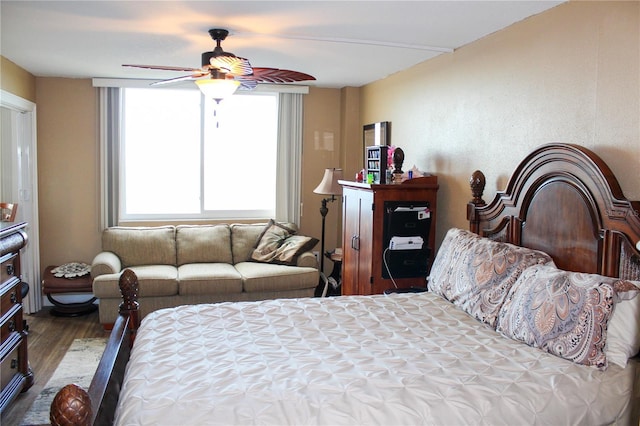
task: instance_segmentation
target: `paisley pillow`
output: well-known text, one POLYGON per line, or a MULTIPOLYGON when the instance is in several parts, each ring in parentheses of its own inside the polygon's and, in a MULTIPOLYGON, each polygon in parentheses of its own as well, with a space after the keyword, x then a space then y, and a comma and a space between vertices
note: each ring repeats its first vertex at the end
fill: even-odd
POLYGON ((476 318, 495 328, 497 315, 511 287, 526 268, 538 264, 553 263, 551 257, 545 253, 511 244, 494 241, 465 230, 454 228, 448 231, 434 261, 428 281, 429 290, 442 296, 476 318))
POLYGON ((317 238, 299 235, 294 235, 296 231, 271 219, 258 239, 256 248, 252 251, 251 260, 258 262, 283 264, 288 265, 295 265, 300 254, 310 250, 318 243, 317 238))
POLYGON ((605 369, 608 364, 605 351, 608 324, 616 303, 616 287, 622 280, 591 274, 564 271, 548 265, 542 265, 528 268, 513 286, 498 316, 497 331, 506 336, 579 364, 605 369))

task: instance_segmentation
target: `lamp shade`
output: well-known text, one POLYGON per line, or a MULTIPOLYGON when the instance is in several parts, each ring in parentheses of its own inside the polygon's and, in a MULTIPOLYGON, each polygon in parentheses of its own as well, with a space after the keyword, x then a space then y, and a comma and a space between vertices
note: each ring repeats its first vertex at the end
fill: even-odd
POLYGON ((196 80, 195 82, 204 95, 217 101, 217 102, 231 95, 236 91, 240 84, 240 82, 232 79, 202 79, 200 80, 196 80))
POLYGON ((342 179, 342 169, 332 168, 326 168, 323 178, 319 185, 315 188, 313 192, 319 194, 334 195, 338 195, 342 193, 342 188, 338 181, 342 179))

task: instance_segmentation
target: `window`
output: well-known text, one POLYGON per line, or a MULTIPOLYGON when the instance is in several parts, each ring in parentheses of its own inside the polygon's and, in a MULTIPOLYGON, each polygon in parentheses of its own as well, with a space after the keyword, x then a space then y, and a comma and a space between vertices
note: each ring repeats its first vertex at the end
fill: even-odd
POLYGON ((125 88, 122 95, 120 166, 120 220, 196 218, 262 218, 275 217, 276 205, 276 184, 278 141, 278 93, 264 93, 237 94, 218 103, 204 98, 198 90, 187 89, 125 88))

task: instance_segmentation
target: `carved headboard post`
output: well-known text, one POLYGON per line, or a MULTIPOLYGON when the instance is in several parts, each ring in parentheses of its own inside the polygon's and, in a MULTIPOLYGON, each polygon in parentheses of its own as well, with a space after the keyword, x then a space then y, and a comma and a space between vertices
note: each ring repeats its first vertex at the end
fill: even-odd
POLYGON ((485 187, 486 181, 484 174, 480 170, 476 170, 471 176, 469 181, 472 195, 473 197, 471 201, 467 204, 467 218, 470 223, 470 230, 476 234, 480 234, 480 221, 476 211, 477 208, 485 206, 486 202, 482 198, 485 187))

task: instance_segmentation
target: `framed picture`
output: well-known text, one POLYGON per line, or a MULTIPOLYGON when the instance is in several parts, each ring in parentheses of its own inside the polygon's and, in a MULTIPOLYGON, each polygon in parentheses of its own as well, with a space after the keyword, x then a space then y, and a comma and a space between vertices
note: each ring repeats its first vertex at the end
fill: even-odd
POLYGON ((366 161, 367 153, 367 147, 374 146, 390 146, 390 122, 385 121, 364 125, 363 128, 363 160, 366 161))

